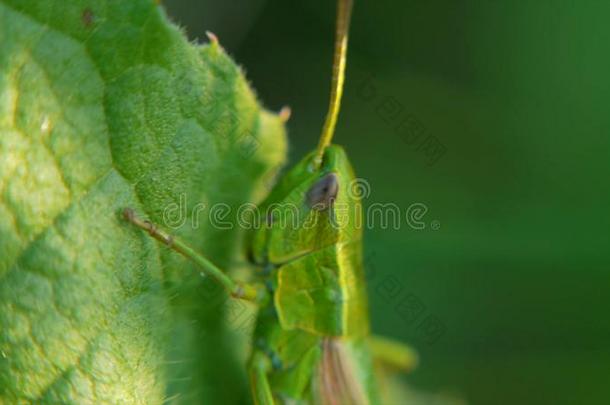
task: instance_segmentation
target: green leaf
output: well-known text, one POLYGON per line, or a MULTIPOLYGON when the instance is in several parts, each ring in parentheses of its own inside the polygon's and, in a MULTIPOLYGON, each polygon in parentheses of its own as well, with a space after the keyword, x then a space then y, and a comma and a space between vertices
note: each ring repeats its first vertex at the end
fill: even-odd
POLYGON ((123 403, 158 404, 177 393, 179 402, 237 401, 244 391, 222 389, 227 386, 243 387, 243 374, 237 373, 236 354, 224 330, 222 298, 213 306, 204 293, 214 283, 202 279, 186 261, 120 219, 121 208, 128 207, 161 224, 167 208, 182 204, 185 222, 178 221, 176 233, 225 267, 235 260, 241 235, 237 227, 223 229, 210 223, 209 208, 219 202, 233 208, 227 220, 234 224, 237 205, 260 199, 275 170, 283 163, 286 149, 282 120, 261 108, 240 71, 217 43, 201 46, 190 44, 153 1, 0 0, 0 403, 123 403))

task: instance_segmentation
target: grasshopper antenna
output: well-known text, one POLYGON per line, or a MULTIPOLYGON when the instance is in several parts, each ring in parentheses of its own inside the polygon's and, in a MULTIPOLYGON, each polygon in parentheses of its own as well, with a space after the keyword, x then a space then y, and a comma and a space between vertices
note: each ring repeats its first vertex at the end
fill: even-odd
POLYGON ((347 52, 348 34, 352 8, 353 4, 353 0, 338 0, 337 7, 336 27, 333 64, 332 77, 329 106, 316 154, 314 163, 317 168, 321 163, 324 151, 331 142, 335 128, 339 111, 345 76, 346 58, 347 52))

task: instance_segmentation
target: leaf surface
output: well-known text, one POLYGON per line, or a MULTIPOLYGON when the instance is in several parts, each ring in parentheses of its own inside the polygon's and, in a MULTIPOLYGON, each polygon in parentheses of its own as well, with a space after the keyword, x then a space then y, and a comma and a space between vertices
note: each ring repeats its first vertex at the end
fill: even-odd
POLYGON ((0 403, 112 403, 159 404, 173 395, 180 404, 238 400, 240 389, 225 390, 226 385, 240 386, 234 355, 223 330, 222 298, 217 306, 206 302, 210 280, 203 280, 184 259, 124 223, 119 214, 124 207, 133 207, 142 215, 168 226, 222 266, 228 266, 239 252, 240 231, 235 226, 225 229, 210 222, 210 207, 221 202, 231 210, 224 221, 234 226, 237 206, 257 200, 263 195, 274 171, 283 163, 286 146, 282 120, 261 108, 240 70, 216 43, 202 46, 191 44, 152 1, 76 1, 0 0, 0 403))

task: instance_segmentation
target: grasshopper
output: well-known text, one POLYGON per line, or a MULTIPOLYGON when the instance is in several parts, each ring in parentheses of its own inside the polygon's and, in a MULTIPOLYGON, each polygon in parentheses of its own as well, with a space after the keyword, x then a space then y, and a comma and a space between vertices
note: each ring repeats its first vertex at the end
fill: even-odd
POLYGON ((331 143, 337 120, 345 75, 348 30, 352 6, 352 0, 338 0, 332 81, 329 106, 318 147, 283 176, 259 208, 265 215, 264 225, 252 231, 248 240, 248 254, 254 267, 258 269, 256 282, 246 283, 237 281, 181 240, 176 239, 150 222, 139 218, 132 209, 125 209, 124 218, 200 266, 203 272, 221 284, 232 297, 256 303, 259 307, 248 370, 253 399, 257 405, 288 404, 381 404, 374 364, 385 363, 393 368, 406 369, 412 366, 414 357, 410 350, 399 343, 370 335, 365 278, 362 262, 362 230, 356 218, 362 215, 359 196, 350 189, 356 179, 346 153, 342 148, 331 143))

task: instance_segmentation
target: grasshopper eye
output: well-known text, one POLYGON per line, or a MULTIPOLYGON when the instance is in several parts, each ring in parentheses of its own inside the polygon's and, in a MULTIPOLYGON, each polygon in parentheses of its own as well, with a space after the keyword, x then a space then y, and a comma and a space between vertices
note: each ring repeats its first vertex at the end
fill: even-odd
POLYGON ((339 187, 337 174, 333 173, 330 173, 323 177, 310 188, 306 195, 306 202, 310 207, 319 211, 327 209, 335 200, 337 196, 339 187))

